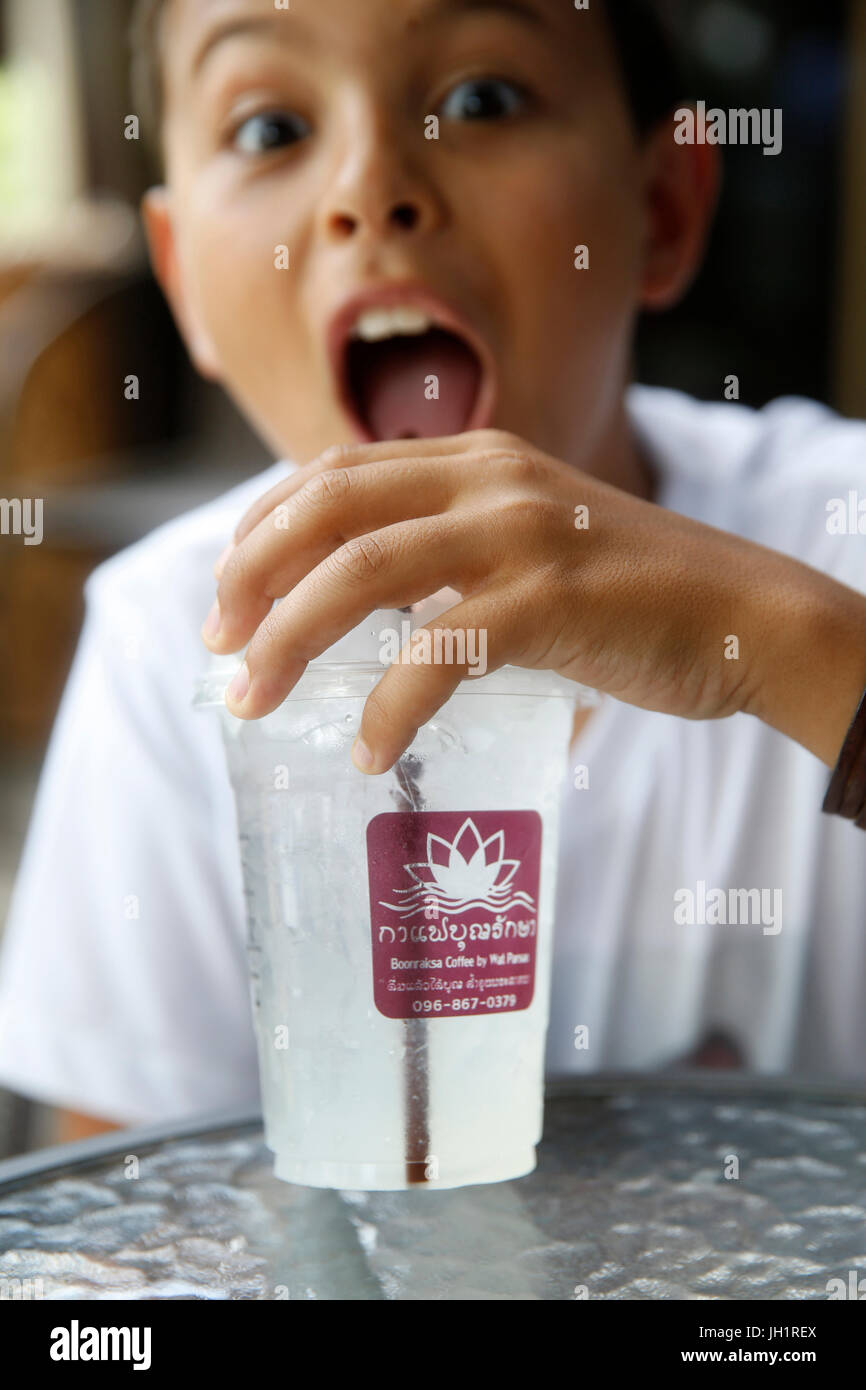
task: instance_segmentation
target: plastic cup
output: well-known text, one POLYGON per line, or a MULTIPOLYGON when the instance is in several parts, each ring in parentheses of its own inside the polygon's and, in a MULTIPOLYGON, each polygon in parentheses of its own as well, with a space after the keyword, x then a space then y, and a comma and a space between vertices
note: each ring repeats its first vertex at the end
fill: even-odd
POLYGON ((196 684, 195 707, 218 710, 236 804, 247 915, 249 964, 266 1136, 279 1178, 308 1186, 359 1190, 451 1187, 512 1179, 533 1171, 542 1130, 545 1041, 549 1010, 559 805, 574 707, 587 692, 554 674, 508 667, 463 681, 392 771, 372 778, 357 771, 349 758, 365 699, 384 673, 380 660, 341 661, 348 648, 366 656, 392 614, 373 614, 353 648, 336 647, 312 664, 279 709, 256 721, 238 720, 224 707, 225 688, 241 658, 220 659, 196 684))

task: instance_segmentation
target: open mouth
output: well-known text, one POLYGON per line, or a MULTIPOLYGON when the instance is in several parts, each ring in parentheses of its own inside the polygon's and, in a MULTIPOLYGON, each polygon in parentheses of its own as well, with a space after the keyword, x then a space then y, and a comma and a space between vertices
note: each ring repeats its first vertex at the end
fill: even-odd
POLYGON ((456 435, 470 429, 483 428, 491 409, 490 374, 478 348, 460 328, 416 305, 371 303, 356 313, 346 325, 339 348, 343 401, 363 439, 376 441, 456 435))

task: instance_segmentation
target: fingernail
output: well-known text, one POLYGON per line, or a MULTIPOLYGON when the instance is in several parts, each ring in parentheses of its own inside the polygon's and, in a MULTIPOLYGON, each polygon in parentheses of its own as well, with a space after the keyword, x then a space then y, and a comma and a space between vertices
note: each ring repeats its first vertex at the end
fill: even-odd
POLYGON ((218 580, 221 576, 223 570, 228 559, 235 547, 234 542, 230 542, 221 553, 214 566, 214 575, 218 580))
POLYGON ((361 772, 368 772, 372 769, 374 762, 374 756, 370 750, 364 742, 359 739, 355 743, 352 750, 352 758, 355 765, 361 772))
POLYGON ((240 668, 227 688, 226 695, 234 702, 239 704, 245 699, 250 687, 250 672, 245 662, 240 668))
POLYGON ((203 626, 202 631, 203 636, 209 639, 215 638, 220 630, 221 622, 221 614, 218 600, 214 604, 203 626))

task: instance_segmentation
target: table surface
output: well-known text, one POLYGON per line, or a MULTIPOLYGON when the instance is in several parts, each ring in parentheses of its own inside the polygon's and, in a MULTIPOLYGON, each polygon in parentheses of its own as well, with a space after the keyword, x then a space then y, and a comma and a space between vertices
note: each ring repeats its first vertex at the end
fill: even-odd
POLYGON ((585 1082, 552 1088, 537 1171, 518 1181, 446 1191, 356 1193, 295 1187, 275 1179, 257 1119, 237 1117, 201 1132, 130 1131, 0 1164, 0 1295, 40 1279, 39 1295, 47 1299, 337 1299, 342 1300, 827 1299, 827 1279, 866 1271, 866 1104, 863 1097, 794 1093, 716 1080, 711 1084, 644 1084, 631 1079, 621 1084, 585 1082))

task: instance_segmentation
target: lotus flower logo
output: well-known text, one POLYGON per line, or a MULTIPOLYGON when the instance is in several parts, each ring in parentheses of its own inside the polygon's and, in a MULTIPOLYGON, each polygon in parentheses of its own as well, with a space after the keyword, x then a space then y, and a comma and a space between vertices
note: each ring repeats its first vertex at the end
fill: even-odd
POLYGON ((521 860, 505 858, 505 831, 499 830, 484 840, 470 816, 466 818, 452 842, 431 832, 427 836, 427 860, 402 865, 413 881, 411 886, 393 890, 404 899, 402 905, 380 901, 380 905, 407 918, 433 907, 436 912, 455 912, 471 907, 482 907, 498 914, 519 905, 534 910, 534 901, 528 893, 512 888, 511 883, 520 865, 521 860))

